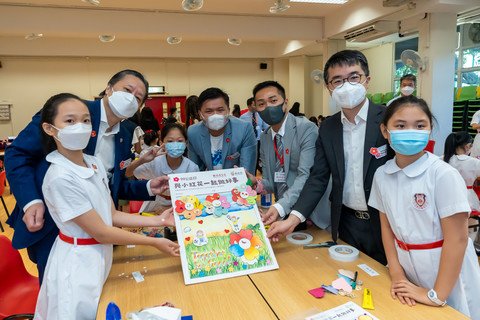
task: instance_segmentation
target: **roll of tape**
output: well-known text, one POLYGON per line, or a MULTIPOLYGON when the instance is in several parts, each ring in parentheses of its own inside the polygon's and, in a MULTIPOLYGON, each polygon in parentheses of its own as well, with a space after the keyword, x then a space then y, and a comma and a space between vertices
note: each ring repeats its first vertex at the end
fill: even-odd
POLYGON ((335 245, 329 248, 329 254, 332 259, 339 261, 345 262, 349 262, 353 261, 357 259, 359 255, 359 250, 351 246, 347 245, 335 245))
POLYGON ((301 232, 293 232, 286 237, 289 242, 296 245, 303 245, 311 243, 313 241, 313 237, 309 234, 301 232))

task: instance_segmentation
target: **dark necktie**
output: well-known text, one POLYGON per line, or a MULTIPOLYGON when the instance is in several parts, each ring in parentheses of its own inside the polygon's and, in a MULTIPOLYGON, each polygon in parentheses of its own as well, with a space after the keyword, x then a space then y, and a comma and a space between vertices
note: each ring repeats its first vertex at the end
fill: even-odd
POLYGON ((256 138, 258 133, 257 130, 257 125, 256 114, 254 111, 252 114, 252 124, 255 136, 256 138))
MULTIPOLYGON (((275 172, 285 172, 284 167, 284 149, 282 140, 282 136, 280 134, 276 134, 275 138, 276 152, 276 159, 275 172)), ((286 182, 276 182, 277 194, 277 199, 275 200, 281 199, 284 193, 288 188, 286 182)))

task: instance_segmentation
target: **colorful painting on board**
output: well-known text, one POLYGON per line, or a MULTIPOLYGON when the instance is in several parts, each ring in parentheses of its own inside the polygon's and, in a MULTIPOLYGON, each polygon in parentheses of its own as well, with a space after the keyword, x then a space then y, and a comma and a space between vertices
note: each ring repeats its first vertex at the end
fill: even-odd
POLYGON ((257 194, 247 183, 247 178, 243 168, 231 169, 170 175, 170 188, 174 210, 178 241, 180 245, 182 267, 186 284, 191 284, 221 279, 279 268, 277 262, 265 232, 256 203, 257 194))

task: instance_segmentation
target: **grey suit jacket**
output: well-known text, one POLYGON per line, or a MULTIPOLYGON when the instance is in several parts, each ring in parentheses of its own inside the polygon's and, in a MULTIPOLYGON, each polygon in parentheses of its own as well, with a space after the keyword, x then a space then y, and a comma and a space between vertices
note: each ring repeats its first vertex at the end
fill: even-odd
MULTIPOLYGON (((343 126, 341 120, 341 113, 339 112, 323 121, 319 129, 319 134, 316 145, 315 163, 296 204, 293 209, 308 217, 320 199, 324 195, 330 179, 332 180, 332 190, 330 194, 331 205, 332 239, 337 240, 343 200, 343 186, 345 178, 345 166, 343 136, 343 126)), ((386 110, 384 106, 373 104, 370 100, 367 118, 367 124, 365 136, 363 171, 365 197, 368 203, 373 177, 376 169, 394 156, 394 152, 390 147, 387 140, 381 135, 380 124, 386 110), (387 145, 387 155, 378 159, 370 153, 372 147, 379 147, 387 145)), ((371 217, 370 221, 376 233, 371 236, 376 237, 378 242, 381 243, 381 234, 378 210, 367 207, 371 217)))
MULTIPOLYGON (((266 190, 275 194, 276 201, 281 205, 287 215, 290 213, 293 206, 297 201, 301 191, 310 173, 310 170, 314 163, 315 151, 315 143, 318 136, 317 126, 304 117, 296 117, 290 114, 286 118, 284 139, 282 139, 284 147, 284 167, 288 189, 279 200, 277 196, 277 191, 274 180, 276 157, 271 127, 261 135, 260 152, 260 157, 263 168, 263 177, 262 181, 266 190)), ((328 199, 326 196, 317 205, 314 210, 312 217, 316 225, 324 229, 330 225, 330 211, 328 199)))
MULTIPOLYGON (((222 157, 222 163, 223 169, 233 168, 234 166, 243 167, 250 172, 255 172, 257 151, 257 141, 251 123, 246 122, 230 116, 226 125, 223 138, 222 157)), ((211 151, 211 147, 210 134, 203 121, 193 125, 188 128, 188 158, 198 165, 201 171, 208 170, 213 170, 211 151)))

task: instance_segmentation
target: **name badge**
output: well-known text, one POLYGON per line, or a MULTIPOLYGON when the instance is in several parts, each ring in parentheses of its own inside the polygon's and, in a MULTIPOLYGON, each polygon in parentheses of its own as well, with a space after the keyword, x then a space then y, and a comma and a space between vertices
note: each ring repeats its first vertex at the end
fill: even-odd
POLYGON ((377 147, 372 147, 370 148, 369 153, 375 157, 377 159, 379 159, 386 156, 387 154, 387 146, 385 143, 385 145, 377 147))
POLYGON ((274 178, 274 182, 277 183, 282 183, 286 182, 286 176, 285 172, 275 172, 274 178))

